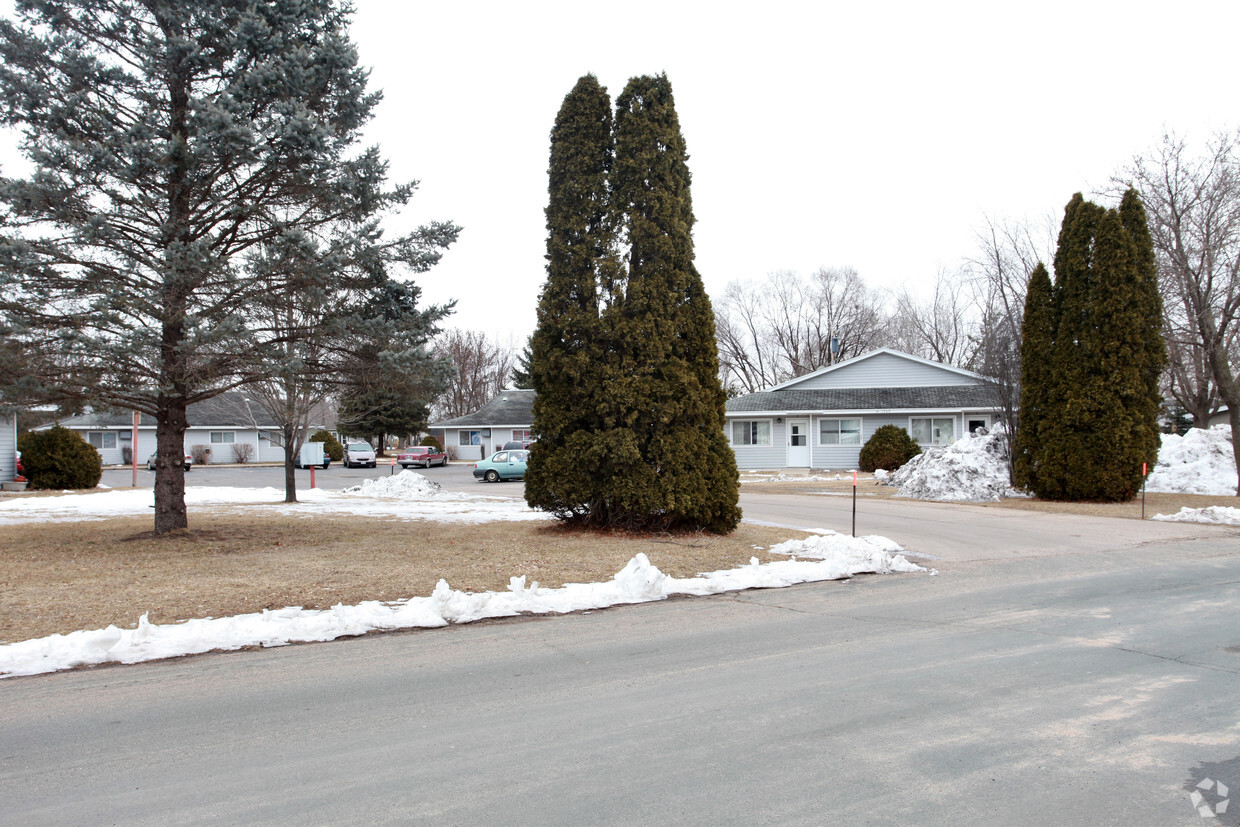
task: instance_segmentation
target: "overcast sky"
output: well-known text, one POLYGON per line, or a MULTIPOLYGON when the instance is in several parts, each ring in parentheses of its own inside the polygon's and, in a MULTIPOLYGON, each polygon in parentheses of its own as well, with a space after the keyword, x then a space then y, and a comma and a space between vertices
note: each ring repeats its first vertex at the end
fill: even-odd
POLYGON ((673 85, 693 177, 697 263, 709 292, 718 297, 728 283, 787 269, 807 274, 821 266, 852 266, 873 286, 925 285, 972 253, 986 216, 1015 219, 1059 213, 1075 191, 1097 192, 1132 155, 1155 144, 1165 126, 1196 139, 1238 124, 1234 38, 1240 27, 1240 2, 1096 3, 719 3, 639 2, 412 3, 395 0, 358 0, 354 37, 385 98, 370 134, 392 162, 393 177, 422 181, 408 219, 448 218, 465 227, 459 242, 421 282, 430 301, 459 300, 453 324, 523 341, 532 328, 544 267, 547 137, 562 99, 581 75, 592 71, 615 98, 630 76, 666 71, 673 85))
POLYGON ((1059 213, 1074 191, 1097 192, 1132 155, 1154 145, 1165 127, 1202 141, 1216 130, 1238 126, 1234 37, 1240 29, 1240 2, 1210 2, 848 3, 582 2, 410 2, 406 0, 357 0, 354 35, 373 84, 386 94, 367 136, 390 160, 393 180, 420 179, 421 189, 394 227, 445 218, 464 226, 461 238, 434 270, 417 278, 429 302, 459 301, 449 326, 480 329, 520 346, 532 330, 544 265, 549 133, 561 101, 582 74, 593 72, 615 98, 630 76, 666 72, 672 82, 693 176, 697 264, 710 294, 719 297, 728 283, 785 269, 807 274, 820 267, 852 266, 873 287, 930 286, 941 269, 953 269, 976 249, 975 235, 988 217, 1018 220, 1059 213))

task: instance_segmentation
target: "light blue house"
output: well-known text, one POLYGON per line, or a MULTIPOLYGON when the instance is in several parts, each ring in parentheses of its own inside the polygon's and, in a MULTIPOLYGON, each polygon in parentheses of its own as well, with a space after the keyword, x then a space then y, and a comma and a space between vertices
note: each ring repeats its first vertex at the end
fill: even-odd
POLYGON ((0 482, 12 481, 16 474, 16 458, 17 424, 15 415, 0 416, 0 482))
POLYGON ((905 429, 920 446, 948 444, 980 428, 988 428, 997 421, 997 383, 978 374, 889 349, 880 349, 789 381, 765 391, 738 397, 727 402, 726 430, 740 469, 812 468, 845 470, 858 468, 860 448, 881 425, 895 425, 905 429))

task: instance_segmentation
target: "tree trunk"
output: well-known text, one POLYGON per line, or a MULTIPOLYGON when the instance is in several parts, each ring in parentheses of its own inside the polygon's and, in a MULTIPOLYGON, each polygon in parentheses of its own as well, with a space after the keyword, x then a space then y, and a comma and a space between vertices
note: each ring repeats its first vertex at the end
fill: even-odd
POLYGON ((158 412, 156 418, 157 458, 154 490, 155 508, 154 533, 163 534, 176 530, 188 528, 187 511, 185 504, 184 436, 187 427, 186 406, 183 398, 161 396, 158 401, 158 412))
POLYGON ((295 468, 297 448, 294 438, 296 430, 286 424, 283 428, 284 437, 285 471, 285 503, 297 503, 295 468))

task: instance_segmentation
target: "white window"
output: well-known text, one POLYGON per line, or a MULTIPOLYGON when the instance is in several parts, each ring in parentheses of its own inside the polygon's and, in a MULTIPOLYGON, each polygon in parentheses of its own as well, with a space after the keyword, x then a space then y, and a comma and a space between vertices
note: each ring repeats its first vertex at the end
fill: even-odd
POLYGON ((234 432, 210 432, 210 442, 213 444, 232 444, 235 440, 235 436, 234 432))
POLYGON ((87 437, 89 444, 99 450, 116 449, 116 436, 115 432, 107 431, 97 432, 88 432, 87 437))
POLYGON ((771 445, 771 425, 769 421, 733 421, 731 434, 733 445, 771 445))
POLYGON ((829 445, 861 445, 861 419, 821 419, 820 424, 820 435, 819 444, 824 446, 829 445))
POLYGON ((910 418, 910 435, 915 443, 921 445, 948 445, 954 441, 954 418, 910 418))
POLYGON ((462 430, 458 432, 459 445, 481 445, 481 431, 475 430, 462 430))
POLYGON ((523 443, 530 443, 532 440, 532 431, 528 430, 512 430, 512 441, 518 441, 523 443))

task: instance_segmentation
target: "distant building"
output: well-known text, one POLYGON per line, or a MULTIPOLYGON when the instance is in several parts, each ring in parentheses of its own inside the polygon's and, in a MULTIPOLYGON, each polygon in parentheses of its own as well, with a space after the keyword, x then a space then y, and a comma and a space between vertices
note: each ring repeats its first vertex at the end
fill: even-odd
POLYGON ((459 460, 476 460, 484 458, 510 441, 529 443, 532 439, 532 410, 535 394, 534 390, 510 389, 502 392, 476 412, 444 421, 431 423, 429 427, 434 434, 442 433, 445 448, 459 460))

